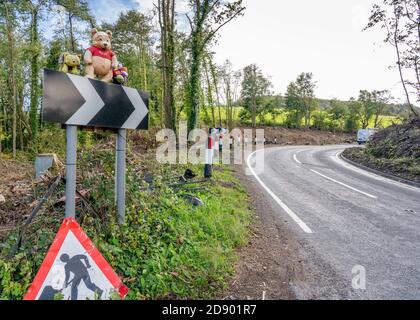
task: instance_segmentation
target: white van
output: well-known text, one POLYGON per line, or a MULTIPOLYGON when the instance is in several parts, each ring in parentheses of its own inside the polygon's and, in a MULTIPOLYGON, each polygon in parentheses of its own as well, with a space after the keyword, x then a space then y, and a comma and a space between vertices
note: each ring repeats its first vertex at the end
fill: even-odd
POLYGON ((367 143, 370 139, 377 131, 377 129, 359 129, 357 135, 357 141, 359 145, 367 143))

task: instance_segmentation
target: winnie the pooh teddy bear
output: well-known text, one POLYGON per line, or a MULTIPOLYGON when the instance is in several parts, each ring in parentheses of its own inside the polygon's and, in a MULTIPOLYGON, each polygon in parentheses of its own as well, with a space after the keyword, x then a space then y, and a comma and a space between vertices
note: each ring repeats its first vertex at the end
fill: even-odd
POLYGON ((113 68, 118 68, 118 61, 116 56, 111 49, 112 31, 100 32, 95 28, 91 30, 92 36, 92 41, 93 45, 87 50, 84 56, 85 68, 86 77, 94 79, 95 75, 99 80, 106 82, 111 82, 113 79, 113 68))
POLYGON ((77 75, 80 75, 81 65, 80 67, 81 59, 81 55, 79 54, 75 54, 66 52, 61 55, 59 59, 59 71, 62 72, 69 73, 77 75))

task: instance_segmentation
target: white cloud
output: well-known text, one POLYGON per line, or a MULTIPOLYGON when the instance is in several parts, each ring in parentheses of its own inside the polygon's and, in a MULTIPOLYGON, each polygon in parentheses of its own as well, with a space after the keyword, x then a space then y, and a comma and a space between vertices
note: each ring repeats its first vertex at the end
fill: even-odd
POLYGON ((134 2, 138 4, 141 9, 143 9, 150 10, 154 8, 154 3, 157 3, 157 0, 135 0, 134 2))
MULTIPOLYGON (((175 1, 176 5, 176 11, 179 13, 185 13, 190 11, 189 2, 188 0, 177 0, 175 1)), ((138 4, 141 9, 150 10, 154 8, 154 4, 157 4, 157 0, 135 0, 134 2, 138 4)))

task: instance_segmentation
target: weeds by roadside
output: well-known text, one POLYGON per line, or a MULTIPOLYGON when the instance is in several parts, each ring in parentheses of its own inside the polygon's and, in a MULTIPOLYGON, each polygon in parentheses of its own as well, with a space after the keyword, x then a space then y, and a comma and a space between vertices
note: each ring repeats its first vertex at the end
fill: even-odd
MULTIPOLYGON (((175 181, 187 168, 180 165, 162 166, 155 163, 152 153, 138 153, 131 148, 128 155, 127 192, 127 222, 122 228, 117 225, 114 201, 114 159, 112 149, 108 146, 98 147, 94 149, 83 149, 80 153, 78 167, 79 174, 78 189, 87 191, 91 208, 79 202, 77 213, 78 220, 84 229, 104 256, 130 289, 127 299, 157 299, 210 298, 227 285, 227 280, 234 270, 237 248, 247 242, 248 229, 251 217, 246 193, 234 176, 229 167, 219 167, 215 170, 213 182, 207 184, 203 187, 192 184, 180 190, 168 187, 169 183, 175 181), (162 187, 146 191, 141 190, 149 185, 143 180, 146 172, 152 173, 154 177, 154 184, 162 187), (193 206, 183 196, 191 192, 203 200, 205 206, 193 206)), ((12 260, 4 259, 19 235, 16 230, 3 239, 0 249, 0 299, 21 299, 32 281, 64 217, 63 207, 57 203, 64 190, 62 185, 60 191, 52 198, 27 231, 20 250, 12 260)), ((202 166, 192 166, 193 170, 201 174, 202 166)))

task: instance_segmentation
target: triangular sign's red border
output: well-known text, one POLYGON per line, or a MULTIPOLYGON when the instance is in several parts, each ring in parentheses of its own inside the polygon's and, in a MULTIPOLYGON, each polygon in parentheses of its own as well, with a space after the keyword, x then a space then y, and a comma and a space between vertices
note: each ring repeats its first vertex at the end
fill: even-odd
POLYGON ((35 300, 50 270, 53 265, 67 235, 71 231, 86 251, 95 262, 112 285, 119 293, 122 299, 128 294, 129 289, 124 285, 108 263, 101 254, 79 225, 74 218, 66 218, 60 228, 32 284, 25 296, 23 300, 35 300))

